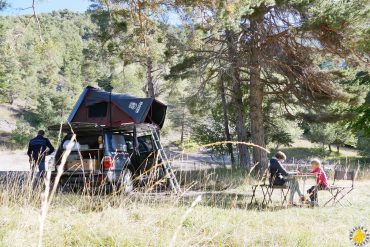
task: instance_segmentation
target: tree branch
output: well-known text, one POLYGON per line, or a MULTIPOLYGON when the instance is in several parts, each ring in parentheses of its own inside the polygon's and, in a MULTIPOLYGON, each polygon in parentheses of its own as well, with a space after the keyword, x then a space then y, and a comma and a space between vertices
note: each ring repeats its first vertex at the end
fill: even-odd
POLYGON ((33 17, 35 18, 38 28, 40 41, 43 43, 44 43, 44 38, 43 40, 42 34, 41 25, 38 17, 36 13, 35 4, 35 0, 32 0, 32 7, 31 5, 33 12, 33 17))

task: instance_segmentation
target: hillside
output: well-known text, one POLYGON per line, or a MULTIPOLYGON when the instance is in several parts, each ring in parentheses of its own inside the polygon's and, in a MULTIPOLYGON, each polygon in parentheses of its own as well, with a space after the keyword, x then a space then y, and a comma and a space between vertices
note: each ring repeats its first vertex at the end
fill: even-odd
MULTIPOLYGON (((237 88, 228 76, 219 77, 216 71, 227 71, 227 54, 220 55, 219 68, 215 69, 209 63, 213 58, 197 50, 217 50, 219 46, 210 42, 202 44, 203 35, 185 27, 174 26, 166 22, 152 21, 146 42, 142 42, 135 20, 118 12, 111 17, 101 6, 84 13, 75 13, 65 10, 39 15, 41 30, 32 16, 0 16, 0 121, 1 145, 8 144, 11 137, 13 148, 24 148, 29 138, 34 135, 36 129, 42 128, 65 121, 74 103, 84 87, 90 85, 121 92, 142 96, 152 94, 169 105, 168 117, 163 132, 163 136, 171 132, 169 140, 174 143, 199 145, 226 140, 240 140, 251 141, 258 132, 251 124, 255 119, 252 115, 248 97, 250 93, 248 69, 248 64, 243 65, 238 71, 240 79, 243 83, 237 88), (194 51, 188 49, 189 44, 194 44, 194 51), (222 86, 217 78, 221 78, 222 86), (235 90, 244 94, 236 94, 235 90), (236 102, 243 105, 237 107, 236 102)), ((311 142, 328 147, 355 146, 363 152, 368 152, 370 143, 366 135, 366 124, 361 124, 366 118, 366 108, 370 97, 365 98, 369 91, 369 77, 365 67, 358 66, 342 68, 335 60, 326 61, 317 53, 312 60, 317 63, 309 66, 320 67, 320 73, 328 73, 333 78, 332 70, 339 76, 333 82, 338 90, 337 94, 346 99, 335 99, 312 92, 307 94, 304 84, 295 85, 299 92, 291 92, 284 101, 278 93, 286 87, 280 77, 270 73, 268 66, 262 77, 265 84, 265 95, 262 106, 264 121, 258 125, 264 130, 264 142, 271 148, 293 145, 302 136, 311 142), (265 76, 271 76, 269 83, 265 76), (308 98, 308 102, 300 102, 308 98)), ((251 152, 239 146, 237 148, 224 145, 212 148, 212 153, 225 155, 234 149, 244 157, 251 152)))
POLYGON ((7 104, 1 104, 0 107, 0 133, 11 133, 16 127, 16 123, 19 118, 19 108, 13 105, 7 104))
MULTIPOLYGON (((39 15, 42 26, 42 33, 43 43, 39 37, 39 33, 30 16, 20 16, 0 17, 0 22, 2 26, 0 34, 0 119, 0 131, 3 137, 20 126, 19 132, 27 136, 35 129, 45 127, 65 120, 83 88, 88 85, 104 86, 104 80, 112 75, 105 58, 99 56, 104 50, 97 35, 98 24, 91 19, 91 14, 78 14, 67 10, 46 14, 39 15)), ((130 82, 127 87, 121 86, 126 93, 144 94, 138 89, 142 83, 136 78, 135 65, 132 73, 127 69, 130 82), (131 86, 136 82, 136 86, 131 86)), ((20 148, 25 143, 19 143, 20 148)))

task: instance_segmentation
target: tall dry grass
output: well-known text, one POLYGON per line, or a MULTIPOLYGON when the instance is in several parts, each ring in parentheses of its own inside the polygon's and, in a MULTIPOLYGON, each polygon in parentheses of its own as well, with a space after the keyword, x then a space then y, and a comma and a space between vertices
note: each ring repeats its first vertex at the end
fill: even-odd
MULTIPOLYGON (((249 198, 251 180, 244 179, 241 171, 220 170, 216 169, 207 171, 191 171, 191 177, 198 179, 204 183, 198 187, 193 186, 188 190, 192 182, 181 181, 182 188, 186 193, 181 195, 147 192, 139 189, 128 195, 115 193, 107 194, 103 193, 91 194, 82 191, 78 193, 63 193, 57 190, 45 217, 42 241, 42 246, 213 246, 349 246, 348 233, 357 224, 368 224, 368 217, 370 210, 368 203, 370 196, 368 189, 370 182, 366 180, 356 181, 355 190, 348 198, 353 206, 343 206, 311 208, 288 208, 275 206, 268 208, 246 208, 249 198), (201 196, 202 200, 195 200, 201 196)), ((38 231, 40 224, 40 191, 44 191, 44 183, 39 183, 38 187, 34 185, 19 187, 19 181, 14 180, 0 187, 2 202, 0 208, 1 227, 0 232, 0 246, 37 246, 39 242, 38 231)), ((327 194, 319 192, 319 200, 327 199, 327 194)), ((278 194, 273 200, 278 204, 278 194)), ((182 177, 190 176, 189 170, 182 177)))
MULTIPOLYGON (((70 153, 69 147, 63 155, 56 179, 52 182, 50 171, 43 180, 35 180, 34 176, 24 174, 7 177, 5 183, 1 183, 0 189, 1 201, 0 215, 5 219, 1 222, 4 230, 0 230, 1 244, 19 246, 191 246, 335 246, 346 246, 346 231, 355 225, 363 222, 363 216, 369 215, 368 201, 370 194, 366 188, 370 182, 360 181, 357 189, 350 199, 356 199, 351 207, 343 206, 315 209, 278 207, 274 205, 269 208, 247 207, 251 192, 251 184, 259 180, 251 177, 245 170, 220 168, 182 171, 175 172, 183 193, 175 194, 163 190, 167 177, 157 181, 154 175, 146 186, 136 188, 131 194, 122 193, 119 187, 109 193, 102 187, 95 188, 91 183, 86 183, 78 193, 62 192, 58 184, 66 158, 70 153), (13 239, 14 234, 20 234, 19 238, 13 239), (312 229, 303 226, 310 225, 312 229)), ((362 179, 368 177, 368 170, 362 169, 358 171, 362 179)), ((328 195, 319 195, 324 201, 328 195)), ((277 194, 274 198, 278 203, 277 194)))

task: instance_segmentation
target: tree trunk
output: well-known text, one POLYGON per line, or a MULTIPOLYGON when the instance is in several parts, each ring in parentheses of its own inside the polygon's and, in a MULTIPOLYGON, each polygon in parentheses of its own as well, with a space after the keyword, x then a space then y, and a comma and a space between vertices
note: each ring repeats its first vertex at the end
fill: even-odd
MULTIPOLYGON (((260 78, 261 68, 259 62, 259 53, 260 49, 259 44, 259 31, 258 33, 259 26, 263 19, 263 15, 259 14, 259 15, 251 19, 251 27, 252 33, 251 37, 250 66, 249 70, 250 72, 250 86, 249 90, 250 112, 251 134, 251 138, 253 143, 264 148, 266 147, 265 142, 265 135, 263 113, 263 101, 264 93, 263 84, 260 78)), ((257 147, 253 147, 253 159, 254 163, 258 164, 256 168, 258 172, 260 172, 266 169, 268 164, 267 157, 267 153, 262 149, 257 147)))
MULTIPOLYGON (((233 32, 229 30, 225 30, 226 38, 230 63, 229 73, 232 79, 233 103, 234 103, 236 119, 236 126, 237 142, 247 142, 247 131, 245 127, 245 114, 243 102, 242 97, 243 96, 242 92, 240 76, 240 72, 238 62, 237 43, 235 40, 235 36, 233 32)), ((249 166, 250 162, 250 158, 248 149, 246 145, 242 144, 238 144, 239 158, 239 165, 245 168, 249 166)))
POLYGON ((185 120, 185 101, 183 96, 182 104, 183 104, 182 108, 183 106, 182 112, 181 133, 180 144, 181 142, 181 147, 183 147, 184 137, 185 120))
POLYGON ((155 98, 154 81, 153 83, 152 67, 153 69, 152 59, 149 57, 148 57, 146 62, 147 70, 147 92, 146 90, 147 97, 150 97, 155 98))
POLYGON ((331 144, 328 144, 329 152, 332 152, 331 144))
MULTIPOLYGON (((221 99, 222 103, 223 115, 224 125, 224 129, 226 140, 227 141, 231 141, 231 137, 229 127, 229 120, 227 110, 227 106, 225 90, 224 82, 222 76, 222 74, 220 71, 221 75, 219 77, 219 86, 221 99)), ((235 168, 235 160, 233 152, 233 148, 231 143, 228 143, 227 146, 228 152, 230 156, 232 168, 235 168)))

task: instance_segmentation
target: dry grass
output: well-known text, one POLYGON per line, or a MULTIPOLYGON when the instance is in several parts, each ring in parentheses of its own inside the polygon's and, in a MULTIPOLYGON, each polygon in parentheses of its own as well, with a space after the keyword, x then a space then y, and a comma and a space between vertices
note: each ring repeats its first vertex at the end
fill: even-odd
MULTIPOLYGON (((202 192, 194 193, 182 198, 175 196, 135 193, 129 196, 115 195, 106 195, 92 196, 77 194, 57 194, 51 204, 45 221, 43 246, 168 246, 173 242, 175 246, 349 246, 348 234, 352 227, 361 224, 370 227, 368 219, 370 212, 368 205, 370 194, 368 190, 370 181, 363 180, 357 182, 356 189, 349 198, 353 202, 353 206, 342 206, 314 208, 271 208, 260 210, 246 208, 250 192, 250 181, 239 171, 212 170, 207 172, 183 174, 182 178, 186 177, 195 179, 204 184, 191 188, 202 192), (189 211, 192 203, 202 193, 202 200, 189 211), (220 193, 210 192, 216 190, 220 193)), ((0 246, 37 246, 40 220, 40 194, 36 191, 32 193, 26 189, 19 191, 16 186, 8 186, 1 189, 0 224, 0 246)), ((320 192, 320 199, 325 200, 325 192, 320 192)), ((192 185, 183 180, 182 184, 192 185)))

